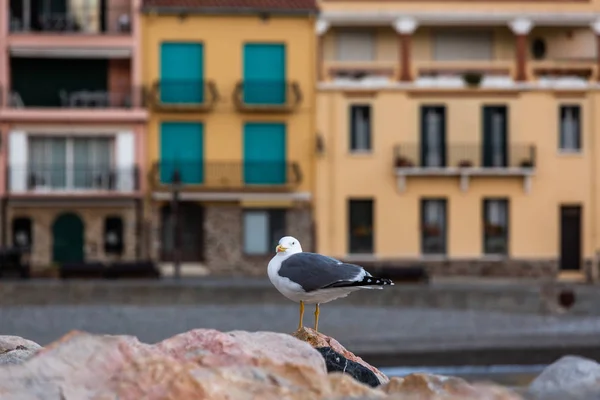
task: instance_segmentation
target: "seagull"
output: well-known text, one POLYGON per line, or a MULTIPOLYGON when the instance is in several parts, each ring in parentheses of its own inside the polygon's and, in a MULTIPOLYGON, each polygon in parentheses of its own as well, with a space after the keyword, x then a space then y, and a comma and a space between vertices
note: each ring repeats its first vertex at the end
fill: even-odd
POLYGON ((362 289, 383 289, 383 286, 394 285, 391 280, 382 278, 374 277, 361 266, 342 262, 334 258, 319 254, 308 252, 303 252, 300 242, 292 236, 285 236, 279 240, 275 255, 268 264, 268 275, 271 282, 282 295, 291 300, 300 304, 300 315, 298 329, 303 327, 304 304, 316 304, 314 330, 318 331, 320 304, 327 303, 336 299, 345 297, 355 291, 362 289))

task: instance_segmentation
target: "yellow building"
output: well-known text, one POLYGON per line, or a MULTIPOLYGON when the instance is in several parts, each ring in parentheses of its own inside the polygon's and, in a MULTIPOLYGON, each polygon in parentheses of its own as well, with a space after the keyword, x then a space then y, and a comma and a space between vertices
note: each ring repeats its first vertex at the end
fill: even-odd
POLYGON ((150 175, 152 228, 155 233, 151 247, 155 257, 165 261, 171 261, 178 247, 183 263, 202 263, 213 273, 263 273, 279 238, 285 234, 296 235, 306 249, 311 249, 313 240, 311 203, 314 186, 314 176, 316 56, 315 18, 317 11, 315 0, 279 1, 244 0, 224 2, 195 2, 172 0, 146 0, 143 9, 144 82, 149 91, 148 161, 153 167, 150 175), (180 201, 172 201, 175 186, 181 186, 180 201), (178 207, 179 223, 171 215, 171 203, 178 207))
POLYGON ((396 1, 322 0, 317 28, 319 69, 317 130, 322 147, 318 157, 315 201, 318 251, 358 263, 400 266, 422 264, 436 275, 554 276, 563 271, 583 271, 599 247, 598 226, 600 131, 599 65, 600 1, 586 1, 396 1))

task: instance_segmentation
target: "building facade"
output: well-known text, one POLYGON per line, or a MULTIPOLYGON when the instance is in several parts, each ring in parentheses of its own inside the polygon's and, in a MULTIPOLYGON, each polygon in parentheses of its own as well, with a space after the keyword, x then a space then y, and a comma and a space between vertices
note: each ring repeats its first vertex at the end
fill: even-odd
POLYGON ((138 46, 140 31, 137 0, 82 1, 78 0, 6 0, 0 9, 0 79, 1 95, 0 108, 2 213, 2 243, 7 246, 17 246, 26 249, 33 268, 48 266, 54 263, 137 259, 141 253, 142 194, 146 187, 144 164, 146 111, 142 108, 141 60, 138 46))
POLYGON ((600 102, 599 67, 600 1, 479 1, 379 1, 321 0, 321 16, 317 23, 319 78, 317 98, 317 130, 322 147, 317 161, 316 208, 318 251, 347 260, 380 265, 423 265, 436 275, 535 276, 551 277, 567 271, 583 271, 598 250, 599 208, 600 102))
POLYGON ((144 84, 149 90, 148 161, 150 166, 149 181, 151 194, 147 210, 152 219, 152 257, 165 262, 174 261, 176 249, 183 264, 201 264, 214 274, 262 274, 279 238, 286 234, 297 236, 306 249, 311 249, 313 240, 311 207, 314 171, 316 58, 314 33, 316 6, 314 1, 276 2, 249 0, 234 2, 190 2, 174 0, 146 0, 143 9, 144 84))

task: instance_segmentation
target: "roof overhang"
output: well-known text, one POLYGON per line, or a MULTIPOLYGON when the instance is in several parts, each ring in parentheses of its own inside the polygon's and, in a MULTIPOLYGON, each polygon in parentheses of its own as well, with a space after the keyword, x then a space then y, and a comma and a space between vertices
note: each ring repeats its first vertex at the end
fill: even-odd
POLYGON ((319 18, 332 26, 357 25, 389 25, 400 19, 413 19, 420 25, 467 25, 471 26, 497 24, 505 24, 516 19, 529 19, 536 25, 549 26, 586 26, 600 19, 600 14, 587 12, 511 12, 489 11, 456 12, 452 11, 421 12, 383 11, 349 11, 345 10, 341 11, 321 11, 319 18))
POLYGON ((259 15, 263 14, 285 16, 303 16, 318 15, 320 11, 313 9, 292 9, 262 8, 250 8, 204 7, 171 7, 149 6, 145 6, 140 10, 145 14, 153 14, 173 16, 192 15, 259 15))

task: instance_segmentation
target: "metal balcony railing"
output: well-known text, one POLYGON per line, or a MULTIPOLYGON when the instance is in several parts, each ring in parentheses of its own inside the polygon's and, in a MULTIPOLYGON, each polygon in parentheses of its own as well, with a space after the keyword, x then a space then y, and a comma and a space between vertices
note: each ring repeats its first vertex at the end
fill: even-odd
POLYGON ((130 86, 129 85, 116 87, 105 89, 92 89, 88 88, 51 90, 47 91, 42 89, 38 90, 19 90, 18 85, 13 84, 12 88, 7 90, 6 95, 7 107, 21 109, 32 108, 53 108, 86 109, 122 109, 144 107, 144 92, 143 88, 130 86))
POLYGON ((535 146, 528 144, 510 144, 503 146, 476 144, 458 144, 454 143, 444 146, 427 146, 423 144, 405 144, 397 145, 394 150, 394 167, 402 169, 412 168, 431 169, 466 168, 489 169, 535 169, 535 146))
POLYGON ((180 183, 185 186, 185 190, 215 191, 232 190, 289 190, 299 185, 302 180, 302 174, 299 164, 295 162, 284 162, 250 161, 242 162, 156 162, 151 173, 151 185, 156 189, 167 189, 173 185, 173 178, 175 171, 179 171, 180 183))
POLYGON ((139 189, 139 171, 137 167, 127 168, 76 166, 78 165, 55 165, 33 164, 26 166, 9 166, 7 170, 9 191, 26 192, 36 191, 51 192, 75 191, 92 192, 131 192, 139 189))
POLYGON ((148 93, 150 105, 156 110, 169 111, 208 111, 213 109, 219 99, 219 94, 216 86, 214 82, 209 80, 162 80, 154 83, 148 93))
POLYGON ((237 84, 234 91, 233 98, 237 108, 241 111, 258 112, 262 111, 269 112, 291 112, 299 107, 303 99, 302 92, 298 83, 294 82, 262 81, 242 81, 237 84))
POLYGON ((56 33, 78 35, 103 35, 107 34, 118 35, 126 35, 131 33, 132 20, 132 8, 130 4, 109 5, 104 7, 99 4, 93 5, 83 5, 75 6, 68 4, 62 7, 58 4, 41 5, 41 7, 25 7, 24 3, 19 6, 11 7, 10 11, 9 28, 11 33, 51 34, 56 33))

